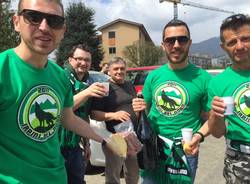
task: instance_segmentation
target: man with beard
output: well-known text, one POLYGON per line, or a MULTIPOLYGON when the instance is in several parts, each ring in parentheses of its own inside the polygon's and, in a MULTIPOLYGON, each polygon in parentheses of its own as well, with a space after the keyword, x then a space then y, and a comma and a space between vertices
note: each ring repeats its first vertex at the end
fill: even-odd
MULTIPOLYGON (((191 169, 192 180, 194 181, 198 162, 198 149, 199 143, 203 141, 205 136, 209 135, 207 123, 203 124, 204 120, 201 116, 201 112, 207 116, 207 107, 206 109, 207 99, 207 94, 206 94, 208 83, 211 77, 207 72, 197 67, 188 61, 188 54, 191 43, 189 28, 186 23, 180 20, 172 20, 163 28, 162 48, 165 52, 169 62, 161 67, 151 72, 146 79, 143 90, 144 99, 138 98, 133 99, 133 105, 134 111, 138 112, 147 108, 148 114, 148 119, 152 127, 157 134, 173 141, 176 138, 181 137, 181 128, 192 128, 194 133, 190 145, 190 152, 185 154, 191 169)), ((162 180, 160 174, 167 172, 164 164, 160 169, 144 170, 142 175, 143 179, 143 184, 151 184, 182 183, 182 180, 175 180, 173 181, 169 178, 162 180)), ((161 163, 165 162, 164 159, 159 158, 161 163)))

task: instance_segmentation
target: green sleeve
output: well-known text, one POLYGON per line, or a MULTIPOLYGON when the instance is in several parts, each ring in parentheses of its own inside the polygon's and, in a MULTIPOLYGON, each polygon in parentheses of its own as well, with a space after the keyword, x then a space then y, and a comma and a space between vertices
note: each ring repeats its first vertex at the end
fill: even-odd
POLYGON ((152 104, 152 77, 151 72, 147 77, 144 84, 143 91, 143 96, 145 101, 147 105, 147 107, 148 113, 150 109, 152 104))
POLYGON ((0 173, 0 183, 3 184, 22 184, 20 181, 10 176, 7 176, 0 173))

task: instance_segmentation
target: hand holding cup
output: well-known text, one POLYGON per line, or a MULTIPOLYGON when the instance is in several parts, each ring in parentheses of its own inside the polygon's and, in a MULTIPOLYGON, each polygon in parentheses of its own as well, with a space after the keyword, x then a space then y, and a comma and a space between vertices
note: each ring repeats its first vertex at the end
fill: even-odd
POLYGON ((229 96, 225 97, 222 97, 222 101, 223 99, 225 106, 226 104, 224 115, 232 115, 234 110, 234 101, 233 97, 229 96))
POLYGON ((184 152, 188 154, 191 154, 192 153, 192 149, 189 145, 190 141, 191 143, 193 133, 193 129, 191 128, 183 128, 182 130, 181 128, 183 141, 184 142, 183 147, 184 152))

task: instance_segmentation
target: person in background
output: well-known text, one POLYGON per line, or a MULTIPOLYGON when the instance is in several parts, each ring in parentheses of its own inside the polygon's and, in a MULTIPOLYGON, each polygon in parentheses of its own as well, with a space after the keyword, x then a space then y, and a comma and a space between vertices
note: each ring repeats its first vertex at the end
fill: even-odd
POLYGON ((226 150, 224 162, 224 169, 223 174, 227 184, 233 184, 240 183, 245 184, 250 182, 250 125, 249 113, 250 103, 250 46, 250 17, 242 14, 236 14, 226 18, 221 25, 220 30, 221 47, 226 51, 232 62, 232 65, 228 67, 220 74, 214 77, 209 85, 208 90, 211 113, 208 123, 212 135, 218 138, 225 135, 226 141, 226 150), (225 115, 226 105, 221 97, 232 96, 235 102, 235 107, 232 115, 225 115))
MULTIPOLYGON (((126 122, 131 123, 136 130, 137 122, 137 117, 132 107, 132 99, 136 97, 136 92, 132 84, 125 80, 127 66, 125 61, 119 57, 115 57, 108 63, 108 72, 110 77, 110 83, 109 92, 108 96, 99 99, 95 98, 92 105, 92 118, 101 121, 105 121, 107 130, 111 133, 116 133, 120 131, 115 128, 119 124, 126 122)), ((120 173, 124 164, 124 172, 125 180, 127 184, 137 184, 139 177, 139 168, 137 163, 137 159, 136 155, 129 155, 125 158, 120 157, 114 154, 109 150, 104 147, 103 150, 105 157, 106 162, 105 169, 105 184, 120 184, 120 173)), ((133 140, 131 143, 134 144, 133 140)))
POLYGON ((88 123, 75 115, 72 109, 73 101, 72 88, 68 79, 63 70, 52 61, 48 60, 48 56, 57 46, 63 37, 66 28, 65 23, 63 6, 59 0, 20 0, 18 4, 18 13, 13 17, 14 29, 20 34, 21 42, 18 46, 0 53, 0 119, 1 123, 0 134, 0 183, 47 184, 67 184, 67 179, 66 170, 64 164, 64 160, 60 152, 60 146, 58 136, 58 127, 60 123, 67 129, 78 134, 83 137, 89 138, 108 146, 105 140, 94 132, 90 127, 88 123))
POLYGON ((101 70, 99 71, 105 74, 108 74, 108 62, 103 61, 100 65, 101 70))
MULTIPOLYGON (((106 92, 101 83, 93 83, 93 79, 90 77, 88 72, 91 66, 92 57, 91 56, 91 52, 89 48, 86 44, 79 44, 72 47, 71 51, 69 52, 68 61, 65 67, 65 72, 71 84, 74 102, 73 109, 75 114, 89 123, 90 101, 90 97, 103 97, 106 93, 106 92)), ((61 152, 65 160, 65 164, 67 172, 68 182, 70 184, 80 184, 85 183, 84 179, 85 167, 90 157, 90 147, 89 140, 81 137, 73 132, 66 129, 61 126, 59 130, 59 136, 61 147, 61 152), (79 144, 81 140, 83 151, 79 144)))
MULTIPOLYGON (((167 23, 163 29, 162 42, 162 48, 165 52, 169 62, 149 73, 144 84, 143 93, 144 99, 138 98, 133 99, 133 106, 135 113, 145 109, 148 111, 148 119, 156 133, 168 139, 173 140, 176 138, 181 137, 181 128, 192 128, 194 133, 190 144, 191 152, 185 155, 191 168, 192 179, 194 182, 198 161, 198 151, 199 143, 203 141, 205 136, 209 135, 207 123, 202 124, 204 121, 201 116, 201 113, 208 115, 207 100, 207 89, 209 81, 211 77, 208 73, 189 62, 188 57, 189 49, 192 42, 189 29, 186 23, 178 19, 174 19, 167 23)), ((151 169, 153 170, 144 170, 143 179, 143 184, 164 184, 168 181, 159 181, 157 170, 151 169)), ((161 167, 161 171, 165 172, 165 167, 161 167)), ((159 158, 163 164, 165 162, 159 158)), ((179 181, 173 181, 174 184, 179 181)))

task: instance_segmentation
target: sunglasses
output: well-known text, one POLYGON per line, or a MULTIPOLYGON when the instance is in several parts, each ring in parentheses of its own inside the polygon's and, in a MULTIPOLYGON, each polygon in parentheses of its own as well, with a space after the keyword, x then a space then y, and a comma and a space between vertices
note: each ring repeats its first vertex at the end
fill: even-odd
POLYGON ((190 39, 188 38, 190 37, 184 36, 178 36, 176 37, 169 37, 165 38, 164 43, 168 45, 169 46, 173 46, 175 44, 176 40, 177 40, 180 45, 184 45, 187 44, 190 39))
POLYGON ((24 21, 29 24, 36 26, 36 25, 40 25, 43 20, 46 19, 48 25, 53 29, 61 29, 64 25, 64 21, 65 21, 64 17, 57 15, 46 13, 40 12, 40 11, 25 9, 22 10, 22 11, 18 13, 19 16, 23 16, 24 17, 24 21))
POLYGON ((233 22, 238 21, 236 22, 241 21, 250 21, 250 17, 246 15, 242 14, 235 14, 237 15, 233 15, 228 17, 224 20, 223 19, 222 26, 222 27, 227 25, 233 22))

